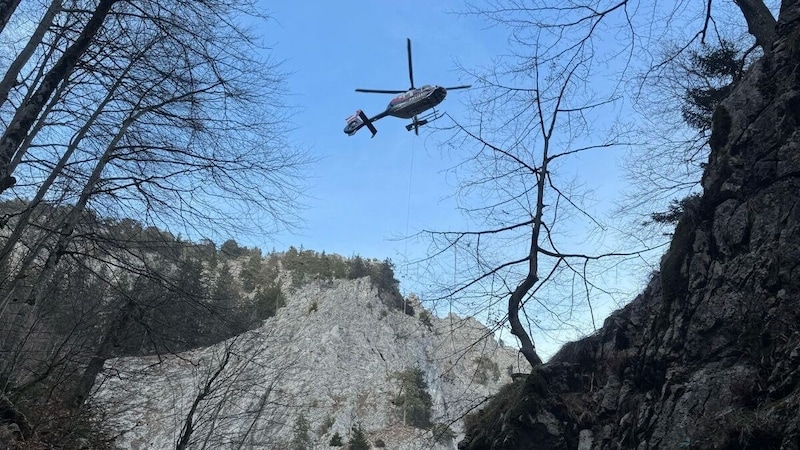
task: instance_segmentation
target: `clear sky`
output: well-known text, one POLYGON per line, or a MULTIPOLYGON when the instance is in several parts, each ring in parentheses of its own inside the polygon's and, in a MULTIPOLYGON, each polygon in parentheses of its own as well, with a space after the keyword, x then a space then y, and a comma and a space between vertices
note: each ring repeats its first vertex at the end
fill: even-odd
MULTIPOLYGON (((470 82, 456 67, 457 62, 468 67, 486 64, 506 43, 502 30, 486 30, 486 24, 475 18, 449 13, 464 7, 461 1, 426 2, 417 0, 398 2, 357 0, 349 2, 310 1, 301 3, 277 2, 264 5, 275 20, 266 27, 267 40, 275 43, 273 55, 285 61, 283 68, 288 72, 289 102, 301 108, 294 120, 298 128, 291 134, 295 143, 310 150, 321 161, 313 167, 304 227, 296 233, 280 235, 274 246, 279 250, 292 245, 320 251, 399 261, 421 252, 419 248, 398 238, 423 228, 445 229, 458 227, 462 220, 449 197, 454 193, 454 187, 443 172, 456 162, 439 152, 436 138, 423 128, 419 136, 405 131, 406 120, 389 117, 376 122, 379 133, 372 140, 366 128, 350 138, 343 133, 346 118, 360 108, 370 115, 383 111, 393 95, 355 93, 354 88, 407 89, 409 85, 406 58, 406 37, 412 40, 415 85, 434 84, 449 86, 470 82)), ((458 117, 466 101, 463 91, 452 91, 438 109, 458 117)), ((267 241, 262 246, 269 249, 274 245, 267 241)))
MULTIPOLYGON (((457 68, 458 64, 469 69, 488 66, 494 57, 508 52, 506 30, 491 26, 481 18, 455 13, 464 9, 463 1, 435 1, 408 0, 400 2, 358 0, 347 2, 314 1, 262 3, 273 19, 264 29, 266 40, 274 45, 271 56, 284 61, 290 95, 288 102, 299 107, 291 137, 297 146, 308 149, 320 161, 311 168, 312 177, 301 229, 243 244, 281 251, 291 245, 319 251, 381 259, 390 258, 398 265, 397 274, 404 292, 416 291, 414 273, 406 270, 402 263, 425 255, 427 244, 400 239, 423 229, 450 230, 467 228, 452 198, 457 188, 445 172, 459 161, 459 155, 439 150, 443 134, 422 128, 419 137, 405 130, 406 120, 388 117, 376 122, 379 133, 371 140, 366 128, 350 138, 342 132, 346 118, 360 108, 371 116, 385 109, 392 95, 355 93, 354 88, 407 89, 406 37, 412 40, 415 85, 434 84, 449 86, 471 83, 471 79, 457 68)), ((620 189, 619 153, 585 154, 566 169, 593 189, 598 206, 609 210, 620 189)), ((467 114, 468 92, 454 90, 438 108, 457 118, 467 114)), ((598 312, 598 325, 614 305, 603 305, 598 312)), ((641 276, 634 274, 634 283, 641 283, 641 276)))

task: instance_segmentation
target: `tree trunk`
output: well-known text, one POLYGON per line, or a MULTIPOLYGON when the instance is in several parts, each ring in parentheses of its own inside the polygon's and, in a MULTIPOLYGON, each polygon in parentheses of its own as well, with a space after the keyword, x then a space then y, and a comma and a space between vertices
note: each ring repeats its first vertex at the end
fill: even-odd
POLYGON ((100 29, 111 8, 118 0, 101 0, 90 19, 74 43, 66 49, 64 53, 46 75, 38 88, 29 101, 20 106, 0 139, 0 194, 16 184, 16 180, 12 175, 10 168, 10 161, 38 116, 61 81, 70 74, 80 58, 89 46, 93 38, 100 29))
POLYGON ((193 402, 189 412, 188 412, 181 431, 181 434, 176 444, 176 450, 185 450, 189 445, 194 429, 196 417, 195 416, 200 405, 206 398, 214 392, 214 384, 218 378, 226 368, 233 350, 229 347, 226 352, 222 361, 213 375, 211 375, 203 387, 198 393, 193 402))
POLYGON ((17 7, 21 0, 0 0, 0 32, 1 34, 17 7))
POLYGON ((762 0, 734 0, 742 12, 748 26, 749 33, 755 37, 757 45, 761 47, 765 54, 769 52, 776 38, 776 20, 762 0))
MULTIPOLYGON (((19 218, 13 230, 0 250, 0 264, 8 262, 6 258, 10 255, 22 236, 29 224, 30 218, 36 207, 44 199, 50 188, 62 171, 73 154, 79 147, 83 139, 103 111, 106 105, 112 100, 117 87, 121 84, 120 80, 111 87, 105 99, 101 102, 87 121, 73 137, 68 147, 43 183, 39 187, 35 195, 19 218)), ((13 296, 14 286, 2 301, 0 299, 0 316, 2 316, 9 297, 13 296)), ((12 279, 17 279, 25 275, 28 264, 23 264, 12 279)), ((33 254, 37 253, 34 249, 33 254)))
MULTIPOLYGON (((17 56, 6 72, 0 84, 0 106, 6 101, 11 90, 15 85, 20 72, 33 54, 37 46, 41 43, 46 32, 51 25, 56 14, 61 10, 62 0, 53 0, 45 14, 34 32, 23 49, 17 56)), ((2 4, 0 0, 0 9, 2 4)))
POLYGON ((519 310, 523 298, 538 281, 538 260, 539 252, 538 243, 544 206, 544 186, 546 182, 548 158, 547 151, 548 145, 546 140, 542 166, 540 172, 537 187, 537 204, 532 226, 529 256, 529 270, 524 280, 518 285, 509 298, 508 309, 509 323, 511 327, 511 333, 519 339, 521 344, 520 351, 533 368, 542 365, 542 361, 535 351, 535 347, 529 335, 526 331, 519 318, 519 310))
POLYGON ((118 344, 120 339, 139 306, 134 301, 128 301, 118 312, 102 340, 97 351, 84 370, 80 380, 75 389, 75 394, 72 400, 71 406, 76 409, 80 408, 88 398, 97 377, 102 370, 105 362, 112 354, 113 347, 118 344))

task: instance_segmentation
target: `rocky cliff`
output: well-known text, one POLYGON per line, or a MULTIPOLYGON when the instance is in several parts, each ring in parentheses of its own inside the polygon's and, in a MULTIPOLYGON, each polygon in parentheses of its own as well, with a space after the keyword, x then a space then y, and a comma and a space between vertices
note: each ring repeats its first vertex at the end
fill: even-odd
POLYGON ((564 347, 553 359, 526 379, 507 388, 479 414, 471 418, 461 449, 677 449, 737 449, 800 448, 800 130, 800 1, 783 1, 777 30, 778 38, 771 51, 748 72, 714 114, 711 157, 702 181, 704 192, 688 205, 676 229, 671 246, 646 290, 625 308, 613 314, 597 334, 564 347))
POLYGON ((441 319, 414 304, 415 316, 386 306, 367 278, 352 280, 315 281, 288 295, 286 305, 260 328, 213 346, 176 355, 123 358, 108 361, 95 386, 92 404, 105 415, 98 418, 110 426, 118 448, 137 449, 188 448, 289 448, 299 435, 307 440, 308 448, 326 448, 336 432, 346 442, 353 426, 360 424, 373 446, 381 442, 390 449, 455 448, 456 439, 463 437, 461 416, 477 407, 511 379, 511 373, 520 372, 516 351, 496 343, 491 332, 475 320, 451 316, 441 319), (430 429, 411 427, 401 403, 400 374, 409 369, 420 369, 432 401, 430 429), (448 436, 447 426, 457 435, 448 436))

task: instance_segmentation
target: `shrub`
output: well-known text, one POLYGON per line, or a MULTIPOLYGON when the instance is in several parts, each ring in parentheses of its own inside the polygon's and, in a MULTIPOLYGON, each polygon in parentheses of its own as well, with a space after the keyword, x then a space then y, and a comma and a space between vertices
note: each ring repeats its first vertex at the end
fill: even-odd
POLYGON ((433 425, 432 431, 433 437, 435 442, 439 444, 446 444, 452 441, 456 437, 456 433, 446 424, 442 423, 437 423, 433 425))
POLYGON ((336 447, 341 447, 344 445, 343 440, 341 436, 338 432, 335 432, 333 436, 331 438, 329 442, 329 446, 336 447))
POLYGON ((351 428, 352 434, 350 439, 348 442, 349 450, 368 450, 371 446, 367 440, 362 428, 360 424, 356 424, 351 428))
POLYGON ((475 377, 475 381, 480 384, 486 385, 490 380, 494 382, 498 381, 500 377, 500 372, 497 363, 487 356, 486 355, 482 355, 475 359, 476 366, 475 377))
POLYGON ((427 330, 432 330, 433 326, 432 321, 432 317, 429 311, 425 310, 424 310, 420 312, 419 318, 422 323, 429 329, 427 330))
POLYGON ((393 403, 397 408, 396 412, 398 417, 405 420, 405 424, 424 429, 431 427, 431 421, 432 397, 427 391, 427 384, 424 378, 424 372, 418 367, 396 373, 395 376, 400 382, 400 390, 397 396, 393 399, 393 403))
POLYGON ((381 439, 380 438, 375 441, 374 446, 377 448, 385 448, 386 445, 385 442, 381 439))
POLYGON ((309 436, 310 425, 308 421, 302 413, 296 419, 293 432, 292 449, 295 450, 307 450, 311 448, 312 442, 310 435, 309 436))
MULTIPOLYGON (((318 431, 318 435, 323 435, 327 433, 335 423, 335 419, 331 416, 327 416, 323 423, 321 425, 318 431)), ((341 439, 341 437, 338 438, 341 439)))

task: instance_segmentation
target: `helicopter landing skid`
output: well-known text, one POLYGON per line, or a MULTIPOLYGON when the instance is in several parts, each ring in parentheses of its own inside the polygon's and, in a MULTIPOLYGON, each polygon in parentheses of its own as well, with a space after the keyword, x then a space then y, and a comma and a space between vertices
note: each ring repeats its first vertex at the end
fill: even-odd
POLYGON ((442 114, 440 114, 434 109, 432 112, 421 117, 406 126, 407 131, 412 131, 417 127, 425 125, 442 117, 442 114))

